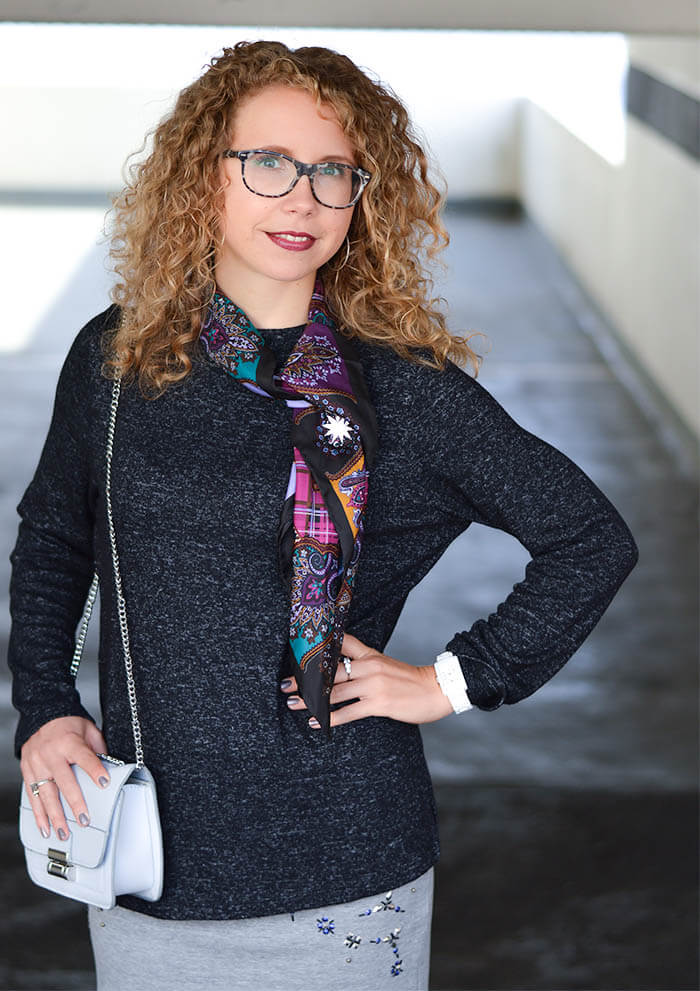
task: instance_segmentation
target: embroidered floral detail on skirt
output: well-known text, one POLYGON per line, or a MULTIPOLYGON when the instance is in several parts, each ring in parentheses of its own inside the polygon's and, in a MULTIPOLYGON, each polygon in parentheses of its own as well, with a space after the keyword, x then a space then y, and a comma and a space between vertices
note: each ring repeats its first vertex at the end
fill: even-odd
POLYGON ((379 904, 376 905, 359 914, 361 916, 370 915, 382 911, 392 910, 398 912, 404 912, 405 910, 394 904, 392 900, 392 891, 389 891, 379 904))
MULTIPOLYGON (((400 937, 401 927, 399 926, 390 931, 387 935, 379 935, 368 938, 367 942, 376 945, 387 944, 392 948, 393 959, 389 971, 392 976, 398 976, 403 972, 402 961, 399 953, 398 944, 400 937)), ((392 897, 393 892, 389 890, 379 903, 358 914, 360 918, 387 911, 406 912, 403 908, 395 904, 392 897)), ((322 934, 334 933, 335 929, 334 921, 325 916, 317 920, 317 928, 322 934)), ((356 951, 362 942, 363 937, 353 932, 348 932, 344 940, 345 947, 356 951)), ((351 963, 353 957, 346 957, 346 963, 351 963)), ((415 888, 410 889, 414 892, 415 888)))

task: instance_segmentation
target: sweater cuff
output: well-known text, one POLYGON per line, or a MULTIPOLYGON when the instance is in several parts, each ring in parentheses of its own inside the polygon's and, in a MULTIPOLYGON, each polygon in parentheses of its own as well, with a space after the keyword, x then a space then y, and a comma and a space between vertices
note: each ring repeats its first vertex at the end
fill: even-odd
POLYGON ((468 689, 470 700, 475 707, 487 711, 495 710, 505 702, 505 686, 502 678, 496 670, 488 663, 465 648, 464 641, 458 633, 447 645, 445 650, 455 654, 458 658, 468 689))

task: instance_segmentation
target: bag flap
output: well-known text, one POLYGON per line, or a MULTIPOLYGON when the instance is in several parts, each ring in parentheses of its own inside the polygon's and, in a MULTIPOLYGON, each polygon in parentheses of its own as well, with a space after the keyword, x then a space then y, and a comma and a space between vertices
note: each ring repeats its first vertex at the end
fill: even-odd
POLYGON ((48 839, 44 838, 39 830, 23 781, 21 789, 19 833, 22 844, 29 850, 47 856, 49 847, 65 853, 69 862, 87 867, 96 867, 103 858, 113 817, 119 806, 122 789, 136 769, 135 764, 117 765, 99 758, 111 777, 109 786, 105 789, 94 783, 93 779, 77 764, 70 765, 77 779, 86 803, 90 820, 89 826, 84 827, 77 821, 63 793, 59 791, 59 795, 69 829, 68 840, 61 841, 53 829, 48 839))

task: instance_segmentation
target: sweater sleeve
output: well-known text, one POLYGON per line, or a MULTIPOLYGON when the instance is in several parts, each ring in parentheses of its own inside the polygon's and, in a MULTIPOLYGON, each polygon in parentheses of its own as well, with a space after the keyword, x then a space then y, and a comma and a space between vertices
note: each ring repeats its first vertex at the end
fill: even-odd
POLYGON ((50 426, 35 473, 17 508, 20 518, 17 540, 11 555, 10 603, 11 625, 7 661, 12 674, 12 703, 20 714, 15 737, 15 754, 19 759, 23 743, 48 720, 64 716, 79 716, 94 719, 82 705, 70 668, 75 643, 75 633, 93 573, 93 539, 95 488, 91 484, 88 439, 91 412, 90 383, 94 380, 96 341, 110 308, 88 323, 76 337, 60 372, 50 426))
POLYGON ((518 425, 482 386, 452 363, 448 364, 445 390, 441 390, 433 408, 437 421, 430 451, 442 482, 445 510, 466 523, 477 522, 503 530, 516 537, 531 555, 523 578, 487 618, 480 619, 468 630, 457 633, 445 648, 459 657, 471 702, 478 708, 491 711, 504 703, 512 704, 532 694, 555 674, 576 651, 599 620, 638 559, 638 551, 633 536, 620 514, 590 478, 562 452, 518 425))

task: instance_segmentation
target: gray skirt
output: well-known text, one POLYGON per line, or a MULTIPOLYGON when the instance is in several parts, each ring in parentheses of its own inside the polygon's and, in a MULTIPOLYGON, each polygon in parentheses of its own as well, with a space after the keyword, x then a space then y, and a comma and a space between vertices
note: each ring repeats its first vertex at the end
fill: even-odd
POLYGON ((390 891, 382 891, 354 901, 277 915, 233 920, 164 920, 118 906, 108 910, 87 906, 89 933, 94 956, 98 991, 179 991, 205 991, 263 988, 267 991, 373 991, 387 987, 402 988, 406 991, 428 991, 434 872, 433 866, 418 878, 390 891))

